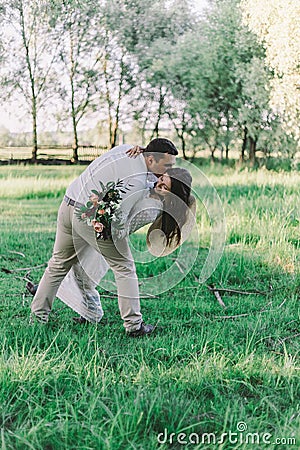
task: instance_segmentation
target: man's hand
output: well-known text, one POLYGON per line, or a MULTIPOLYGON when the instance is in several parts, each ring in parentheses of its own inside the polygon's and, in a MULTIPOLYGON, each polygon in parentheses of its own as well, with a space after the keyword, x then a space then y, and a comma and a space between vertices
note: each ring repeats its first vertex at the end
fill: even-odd
POLYGON ((139 146, 135 146, 130 149, 126 151, 127 156, 135 158, 139 155, 144 152, 145 148, 139 146))
POLYGON ((93 193, 92 193, 89 198, 89 199, 93 204, 94 207, 97 207, 99 199, 98 195, 97 195, 93 193))

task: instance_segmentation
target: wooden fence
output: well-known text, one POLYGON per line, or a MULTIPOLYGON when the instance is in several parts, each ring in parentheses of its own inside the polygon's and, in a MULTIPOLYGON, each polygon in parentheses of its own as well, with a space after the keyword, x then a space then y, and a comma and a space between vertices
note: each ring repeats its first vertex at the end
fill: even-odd
MULTIPOLYGON (((39 146, 37 158, 40 162, 44 161, 58 160, 65 161, 71 161, 73 153, 72 147, 68 146, 39 146)), ((30 160, 32 155, 32 147, 0 147, 0 162, 7 163, 21 162, 23 161, 30 160)), ((79 160, 84 162, 85 161, 92 161, 99 156, 106 152, 109 148, 97 146, 80 146, 78 149, 79 160)))

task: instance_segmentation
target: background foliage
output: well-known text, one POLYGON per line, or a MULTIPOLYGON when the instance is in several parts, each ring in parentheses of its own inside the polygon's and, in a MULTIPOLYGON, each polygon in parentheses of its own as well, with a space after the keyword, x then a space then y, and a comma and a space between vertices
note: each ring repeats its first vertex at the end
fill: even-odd
MULTIPOLYGON (((79 142, 112 147, 125 137, 143 143, 160 134, 168 135, 178 143, 185 157, 193 157, 200 152, 212 159, 235 157, 243 164, 247 159, 253 167, 257 164, 257 156, 267 166, 271 156, 297 165, 299 134, 299 28, 297 24, 298 0, 271 0, 267 3, 259 0, 209 0, 207 8, 200 14, 189 0, 179 2, 163 0, 110 1, 100 0, 89 2, 70 0, 47 2, 13 0, 9 2, 0 1, 1 34, 0 71, 4 102, 16 101, 32 119, 32 159, 38 158, 38 143, 45 143, 43 118, 51 116, 57 125, 57 131, 50 135, 52 139, 64 144, 71 140, 73 148, 73 161, 77 160, 79 142)), ((14 144, 20 138, 3 129, 0 133, 0 145, 14 144)))

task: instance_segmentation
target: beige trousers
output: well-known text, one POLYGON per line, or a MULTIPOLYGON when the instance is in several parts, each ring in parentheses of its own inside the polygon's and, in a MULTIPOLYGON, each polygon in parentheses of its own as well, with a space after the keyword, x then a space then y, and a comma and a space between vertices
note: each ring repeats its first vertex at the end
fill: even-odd
POLYGON ((128 243, 128 239, 119 240, 117 249, 112 240, 96 240, 93 228, 78 220, 74 215, 74 207, 67 205, 64 200, 59 209, 58 216, 56 237, 52 256, 41 280, 38 289, 31 305, 31 312, 41 320, 46 322, 51 309, 60 284, 73 265, 80 261, 80 253, 88 245, 90 245, 100 252, 113 270, 118 292, 118 303, 121 316, 124 322, 124 326, 127 331, 133 331, 139 328, 142 321, 142 316, 140 310, 139 292, 138 283, 135 266, 128 243))

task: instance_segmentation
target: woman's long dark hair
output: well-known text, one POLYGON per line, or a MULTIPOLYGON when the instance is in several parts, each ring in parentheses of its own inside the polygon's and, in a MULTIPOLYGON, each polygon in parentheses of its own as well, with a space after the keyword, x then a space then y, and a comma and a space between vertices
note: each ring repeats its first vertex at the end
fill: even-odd
POLYGON ((191 175, 188 170, 181 168, 172 168, 167 170, 166 174, 171 178, 171 195, 166 194, 163 201, 164 205, 161 220, 161 229, 165 234, 168 246, 175 238, 177 246, 180 242, 181 238, 181 231, 182 227, 186 221, 190 199, 192 179, 191 175))

